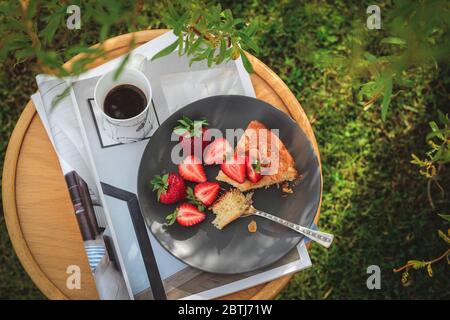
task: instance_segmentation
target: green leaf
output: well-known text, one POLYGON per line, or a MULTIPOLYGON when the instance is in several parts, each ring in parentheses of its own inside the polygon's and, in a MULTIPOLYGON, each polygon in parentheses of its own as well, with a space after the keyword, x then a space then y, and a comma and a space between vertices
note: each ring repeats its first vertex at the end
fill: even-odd
POLYGON ((388 111, 391 99, 392 93, 392 86, 393 86, 392 82, 392 78, 387 78, 386 83, 385 81, 385 86, 382 104, 381 115, 382 121, 384 121, 386 120, 386 116, 388 111))
POLYGON ((366 52, 364 53, 364 57, 365 57, 367 61, 371 62, 375 62, 377 59, 377 57, 372 54, 368 52, 366 52))
POLYGON ((193 44, 192 44, 187 52, 188 54, 189 55, 196 51, 203 42, 204 42, 203 37, 197 37, 197 38, 193 44))
POLYGON ((50 67, 55 69, 59 69, 60 68, 62 64, 56 51, 37 51, 36 54, 38 59, 40 60, 46 65, 50 67))
POLYGON ((100 29, 100 41, 103 42, 107 39, 109 32, 110 28, 110 24, 105 22, 106 23, 103 23, 100 29))
POLYGON ((28 2, 27 7, 27 15, 29 18, 33 18, 35 15, 37 11, 37 9, 38 1, 34 0, 32 0, 28 2))
POLYGON ((184 128, 176 128, 173 130, 173 134, 174 133, 181 136, 182 135, 184 135, 187 131, 188 133, 188 130, 184 128))
POLYGON ((32 47, 31 46, 26 48, 25 48, 15 51, 15 56, 17 60, 24 60, 24 59, 32 57, 34 55, 34 51, 32 47))
POLYGON ((428 133, 426 137, 426 139, 427 141, 432 139, 442 134, 442 133, 438 131, 439 132, 435 132, 433 131, 429 133, 428 133))
POLYGON ((439 128, 436 122, 434 121, 430 121, 429 124, 432 130, 432 131, 435 135, 436 136, 442 140, 445 140, 444 136, 442 132, 439 128))
POLYGON ((168 174, 164 174, 166 175, 155 175, 152 179, 150 183, 152 185, 153 189, 153 191, 157 191, 157 198, 159 202, 160 197, 163 192, 167 191, 168 185, 168 174))
POLYGON ((244 67, 248 73, 253 73, 253 67, 252 65, 246 56, 243 50, 241 49, 239 49, 242 60, 244 67))
POLYGON ((212 49, 211 48, 208 52, 207 59, 207 64, 209 68, 213 65, 214 50, 212 49))
POLYGON ((450 214, 438 214, 440 217, 448 222, 450 222, 450 214))
POLYGON ((224 61, 226 54, 226 42, 224 38, 222 38, 220 42, 219 54, 218 55, 216 59, 216 64, 220 64, 224 61))
POLYGON ((439 110, 438 111, 438 119, 441 124, 445 125, 450 124, 450 120, 448 114, 445 114, 439 110))
POLYGON ((44 41, 48 42, 48 43, 52 41, 55 34, 57 30, 61 27, 62 23, 62 20, 63 16, 59 13, 53 13, 55 14, 51 15, 47 25, 46 26, 40 33, 40 36, 42 36, 44 40, 44 41))
POLYGON ((251 23, 247 26, 247 27, 245 31, 246 34, 251 37, 252 36, 255 34, 259 26, 259 19, 249 22, 251 23))
POLYGON ((383 39, 382 38, 381 43, 385 44, 389 44, 402 46, 406 46, 406 41, 403 39, 396 37, 387 37, 383 39))
POLYGON ((183 51, 184 43, 183 34, 180 34, 180 35, 178 39, 178 53, 180 57, 183 53, 183 51))
POLYGON ((185 116, 184 115, 182 118, 177 121, 181 126, 182 127, 188 130, 190 130, 193 126, 193 120, 185 116))
POLYGON ((188 53, 189 49, 191 45, 193 42, 195 34, 193 33, 191 33, 186 36, 184 44, 184 50, 182 54, 183 55, 189 54, 188 53))
POLYGON ((170 214, 166 216, 166 224, 169 225, 169 226, 174 224, 176 220, 178 212, 178 209, 175 210, 175 211, 170 214))
POLYGON ((194 57, 189 60, 189 67, 191 67, 194 62, 198 62, 203 60, 207 58, 205 57, 207 56, 201 55, 194 57))
POLYGON ((239 37, 240 37, 243 42, 244 45, 252 49, 254 52, 258 54, 259 52, 259 48, 256 44, 246 33, 242 32, 238 32, 239 37))
POLYGON ((177 18, 179 15, 174 6, 172 2, 169 1, 167 4, 166 11, 167 9, 167 14, 168 14, 172 17, 177 18))
POLYGON ((189 202, 194 205, 198 208, 198 210, 203 212, 206 208, 197 198, 194 193, 193 189, 191 187, 187 187, 186 190, 186 197, 188 201, 189 202))
POLYGON ((177 36, 183 36, 183 32, 188 18, 188 12, 185 12, 183 15, 179 16, 179 17, 176 22, 176 24, 173 29, 174 34, 177 36))
POLYGON ((445 151, 447 152, 444 152, 443 157, 442 156, 444 162, 450 162, 450 148, 445 151))
POLYGON ((120 76, 124 70, 126 65, 130 58, 131 54, 129 52, 121 62, 119 66, 115 72, 113 76, 113 80, 116 81, 120 76))
POLYGON ((236 18, 235 20, 234 18, 232 25, 235 26, 241 24, 245 22, 245 20, 240 18, 236 18))
POLYGON ((67 86, 69 87, 65 88, 63 92, 58 95, 56 95, 53 99, 51 103, 51 108, 55 108, 62 100, 70 94, 71 86, 67 86))
POLYGON ((444 231, 438 230, 438 234, 440 238, 444 240, 447 244, 450 244, 450 238, 443 232, 444 231))
POLYGON ((175 41, 170 45, 163 49, 153 56, 151 60, 153 61, 154 60, 165 56, 173 52, 177 47, 179 43, 177 42, 179 41, 178 39, 175 41))
POLYGON ((412 264, 412 266, 414 269, 418 269, 423 268, 427 266, 427 263, 425 261, 415 260, 412 260, 408 261, 408 264, 412 264))
POLYGON ((369 82, 362 84, 358 93, 358 99, 362 99, 361 100, 365 97, 371 99, 375 96, 379 94, 383 89, 383 85, 382 85, 381 81, 369 81, 369 82))
POLYGON ((196 120, 195 119, 193 128, 192 133, 192 135, 196 137, 201 137, 203 132, 202 127, 203 129, 204 122, 201 120, 196 120))

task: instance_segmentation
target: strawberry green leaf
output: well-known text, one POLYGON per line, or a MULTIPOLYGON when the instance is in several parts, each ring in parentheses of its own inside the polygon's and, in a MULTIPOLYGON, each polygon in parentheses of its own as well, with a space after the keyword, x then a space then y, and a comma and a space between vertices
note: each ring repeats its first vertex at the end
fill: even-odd
POLYGON ((170 214, 166 216, 166 224, 170 226, 171 225, 173 225, 176 220, 178 212, 178 209, 175 210, 175 211, 170 214))
POLYGON ((159 202, 160 197, 163 192, 167 191, 168 185, 168 174, 164 174, 166 175, 155 175, 151 181, 151 184, 153 188, 153 191, 157 191, 157 198, 159 202))
POLYGON ((261 173, 261 164, 259 160, 256 160, 256 162, 252 164, 252 166, 256 173, 261 173))
POLYGON ((177 127, 175 128, 174 128, 173 132, 176 134, 181 136, 187 133, 188 131, 188 130, 184 128, 177 127))
POLYGON ((192 188, 190 187, 189 186, 186 190, 187 195, 186 197, 188 201, 189 202, 197 207, 198 210, 203 212, 204 211, 206 207, 197 199, 192 188))

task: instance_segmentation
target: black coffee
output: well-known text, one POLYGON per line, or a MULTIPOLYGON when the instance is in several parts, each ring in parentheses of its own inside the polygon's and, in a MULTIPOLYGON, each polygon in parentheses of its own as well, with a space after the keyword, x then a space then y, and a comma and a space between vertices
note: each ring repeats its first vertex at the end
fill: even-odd
POLYGON ((147 100, 145 95, 140 89, 133 85, 125 84, 117 86, 110 90, 105 99, 104 104, 104 112, 109 116, 113 118, 120 119, 128 119, 133 117, 141 113, 145 108, 147 104, 147 100))

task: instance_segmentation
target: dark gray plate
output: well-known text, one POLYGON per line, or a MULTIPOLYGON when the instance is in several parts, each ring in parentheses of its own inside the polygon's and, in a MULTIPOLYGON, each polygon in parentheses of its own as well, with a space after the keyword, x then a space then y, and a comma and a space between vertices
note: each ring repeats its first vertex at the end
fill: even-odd
MULTIPOLYGON (((321 175, 318 159, 308 138, 295 122, 284 113, 264 102, 249 96, 216 96, 196 101, 179 110, 169 117, 157 130, 148 143, 142 157, 139 169, 138 184, 138 197, 144 218, 149 228, 157 240, 173 255, 187 264, 208 272, 227 274, 232 274, 252 271, 275 262, 289 252, 304 237, 287 228, 259 217, 249 217, 239 219, 220 231, 211 224, 215 214, 208 212, 206 221, 187 229, 176 224, 167 228, 164 224, 166 215, 173 211, 176 206, 167 206, 157 202, 155 193, 151 191, 150 180, 156 174, 177 171, 177 166, 171 162, 171 149, 177 143, 170 141, 171 133, 177 122, 183 115, 193 119, 205 117, 209 120, 210 127, 217 128, 225 132, 225 128, 246 128, 249 122, 253 120, 261 121, 270 129, 279 129, 281 139, 296 161, 296 167, 303 177, 294 188, 294 194, 281 198, 281 192, 276 186, 263 190, 256 190, 253 198, 255 207, 304 226, 311 226, 318 208, 321 196, 321 175), (249 233, 247 227, 252 218, 257 221, 257 233, 249 233)), ((209 181, 214 181, 220 166, 206 167, 206 172, 209 181)), ((230 187, 225 184, 221 184, 225 189, 230 187)))

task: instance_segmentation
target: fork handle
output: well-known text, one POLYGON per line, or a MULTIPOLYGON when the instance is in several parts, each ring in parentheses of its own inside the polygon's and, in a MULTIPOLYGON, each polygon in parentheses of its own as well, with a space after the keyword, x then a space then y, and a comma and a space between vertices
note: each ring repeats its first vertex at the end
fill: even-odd
POLYGON ((330 247, 334 237, 334 235, 327 233, 310 229, 296 224, 283 219, 268 213, 258 210, 257 210, 253 214, 270 220, 285 226, 303 235, 327 248, 330 247))

